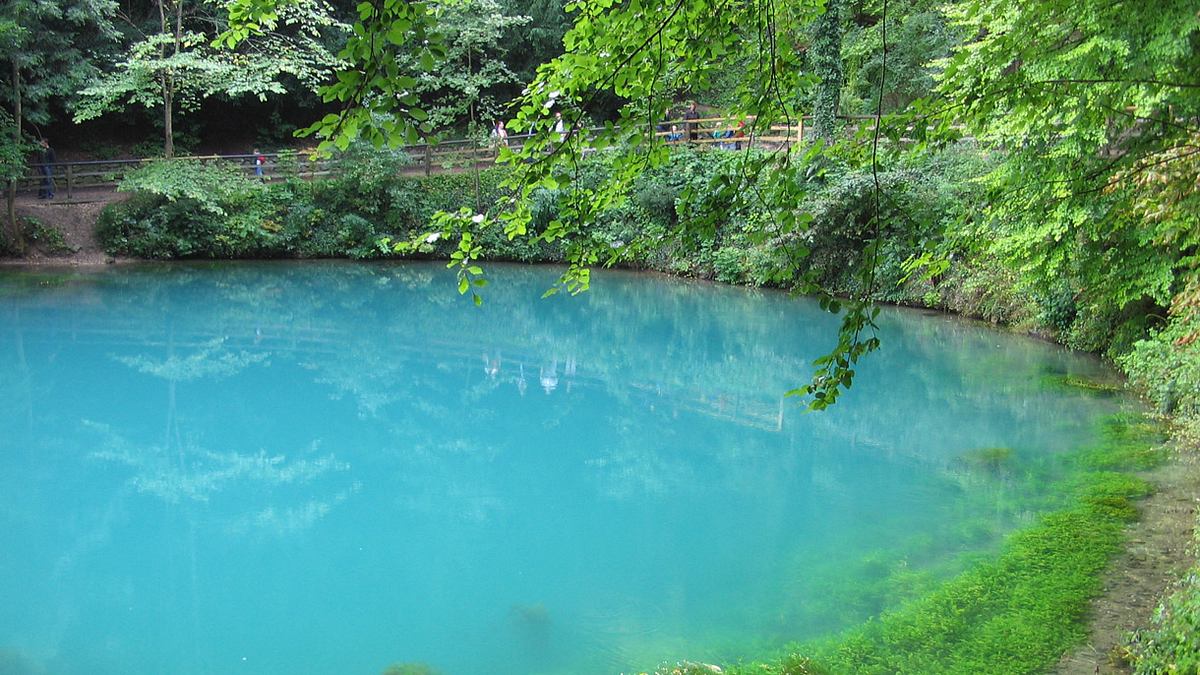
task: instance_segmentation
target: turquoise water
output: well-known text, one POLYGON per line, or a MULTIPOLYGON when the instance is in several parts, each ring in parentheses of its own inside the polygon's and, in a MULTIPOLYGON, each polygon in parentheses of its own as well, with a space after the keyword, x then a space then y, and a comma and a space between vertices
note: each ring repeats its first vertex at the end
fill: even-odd
POLYGON ((928 587, 1054 503, 1053 481, 1067 472, 1069 452, 1092 439, 1096 417, 1112 412, 1117 402, 1050 385, 1058 374, 1106 376, 1095 362, 1044 344, 921 313, 893 310, 881 315, 884 350, 864 364, 854 387, 829 413, 807 414, 781 394, 806 380, 810 362, 833 342, 836 319, 786 295, 622 273, 599 273, 589 295, 539 300, 555 270, 496 266, 481 310, 459 296, 443 266, 314 263, 146 266, 93 272, 0 270, 0 671, 76 674, 375 674, 394 663, 424 663, 444 674, 616 673, 684 658, 724 663, 769 654, 788 642, 835 632, 928 587))

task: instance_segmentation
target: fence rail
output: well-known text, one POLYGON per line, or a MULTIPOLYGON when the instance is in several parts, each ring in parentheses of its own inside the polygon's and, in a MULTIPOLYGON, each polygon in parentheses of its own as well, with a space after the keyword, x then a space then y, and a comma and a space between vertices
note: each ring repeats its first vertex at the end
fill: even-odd
MULTIPOLYGON (((740 150, 751 145, 774 148, 803 145, 812 135, 811 117, 798 118, 794 124, 774 124, 764 129, 753 129, 753 118, 712 117, 687 120, 681 119, 662 122, 649 134, 661 139, 668 145, 688 145, 727 150, 740 150)), ((114 189, 127 173, 159 158, 140 158, 57 162, 50 164, 31 164, 26 174, 17 180, 17 191, 25 193, 41 190, 45 180, 44 168, 49 165, 56 192, 63 192, 70 202, 80 190, 114 189)), ((402 172, 415 175, 427 175, 494 163, 500 146, 493 138, 491 142, 467 139, 407 145, 399 149, 413 160, 402 172)), ((319 179, 339 172, 346 158, 318 157, 312 149, 274 153, 260 153, 265 159, 262 169, 266 176, 292 175, 308 179, 319 179)), ((257 154, 183 156, 177 159, 232 164, 248 175, 254 176, 257 154)), ((848 132, 856 133, 866 127, 872 129, 877 122, 876 116, 842 116, 848 132)), ((529 138, 530 134, 513 134, 505 142, 508 147, 518 149, 529 138)))

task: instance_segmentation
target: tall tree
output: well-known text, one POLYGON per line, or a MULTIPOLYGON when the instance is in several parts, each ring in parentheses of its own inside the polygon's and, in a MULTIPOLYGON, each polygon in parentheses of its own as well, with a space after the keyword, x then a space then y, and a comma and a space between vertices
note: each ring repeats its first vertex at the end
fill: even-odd
POLYGON ((420 96, 432 126, 437 130, 463 125, 478 126, 497 118, 503 105, 495 93, 498 86, 517 82, 517 76, 505 64, 502 58, 507 50, 502 41, 507 31, 529 23, 530 17, 505 15, 498 0, 431 0, 430 7, 444 41, 445 53, 433 69, 421 74, 418 52, 402 62, 408 72, 419 73, 414 89, 420 96))
POLYGON ((841 109, 848 113, 874 112, 874 99, 879 93, 882 79, 884 86, 883 111, 889 113, 901 111, 914 100, 930 96, 936 85, 935 76, 940 70, 940 64, 964 38, 960 32, 951 27, 942 2, 935 0, 889 0, 886 26, 882 21, 882 0, 865 0, 852 6, 843 41, 842 52, 846 81, 842 94, 841 109), (889 38, 886 75, 883 67, 882 38, 885 27, 889 38))
POLYGON ((314 88, 339 63, 310 32, 341 25, 323 15, 324 5, 312 2, 289 2, 271 28, 296 24, 302 26, 298 36, 285 37, 276 29, 246 41, 238 52, 211 47, 216 32, 213 28, 225 25, 223 10, 200 0, 156 0, 153 30, 131 45, 115 67, 81 92, 81 100, 75 110, 75 121, 85 121, 131 105, 160 110, 163 123, 163 156, 171 157, 175 155, 174 130, 176 112, 196 110, 204 99, 217 94, 233 98, 249 95, 265 100, 269 94, 287 94, 280 75, 289 74, 314 88))
POLYGON ((537 67, 560 55, 563 51, 563 38, 572 23, 564 8, 565 0, 504 0, 505 13, 514 16, 527 16, 531 19, 529 23, 511 27, 507 32, 513 46, 505 56, 505 62, 522 84, 530 82, 535 77, 537 67))
POLYGON ((825 10, 813 23, 810 31, 811 43, 809 60, 813 71, 820 79, 813 97, 813 119, 816 136, 828 142, 832 140, 836 129, 841 93, 845 81, 842 54, 846 0, 825 0, 825 10))
MULTIPOLYGON (((14 137, 5 134, 0 136, 0 180, 6 185, 8 190, 6 227, 0 230, 0 252, 9 247, 18 252, 24 247, 21 229, 18 225, 15 214, 15 181, 24 174, 27 147, 21 140, 20 136, 14 137), (8 229, 8 236, 4 235, 4 229, 8 229)), ((0 128, 12 128, 19 131, 17 124, 7 112, 0 108, 0 128)))
MULTIPOLYGON (((318 92, 324 102, 339 105, 338 112, 328 114, 300 133, 307 135, 315 134, 323 139, 323 148, 332 145, 344 150, 361 137, 378 146, 397 147, 405 143, 417 143, 422 131, 429 131, 428 117, 414 88, 417 83, 415 74, 406 68, 414 58, 422 71, 430 71, 446 54, 433 14, 425 3, 408 0, 389 0, 378 2, 362 2, 357 5, 357 15, 339 56, 345 65, 336 71, 334 81, 318 88, 318 92)), ((278 25, 282 11, 298 0, 228 0, 229 27, 215 41, 227 47, 235 47, 278 25)))
MULTIPOLYGON (((0 60, 8 65, 0 81, 0 94, 12 112, 7 135, 16 148, 22 145, 27 124, 40 125, 50 121, 52 102, 67 99, 95 74, 97 54, 117 37, 110 18, 117 7, 112 0, 10 0, 0 6, 0 60)), ((23 250, 23 235, 17 226, 14 207, 16 183, 9 181, 7 187, 7 219, 15 249, 23 250)))
MULTIPOLYGON (((930 103, 923 111, 966 123, 982 144, 1004 150, 1007 158, 991 176, 990 211, 976 240, 993 242, 1032 285, 1043 288, 1064 287, 1080 312, 1117 315, 1141 303, 1164 308, 1189 288, 1196 289, 1200 249, 1200 198, 1196 190, 1195 159, 1200 153, 1200 17, 1194 0, 1118 3, 1101 0, 1059 0, 1017 4, 996 0, 963 2, 954 16, 967 34, 977 36, 950 58, 940 85, 941 100, 930 103)), ((1106 336, 1099 337, 1079 346, 1098 346, 1106 336)))

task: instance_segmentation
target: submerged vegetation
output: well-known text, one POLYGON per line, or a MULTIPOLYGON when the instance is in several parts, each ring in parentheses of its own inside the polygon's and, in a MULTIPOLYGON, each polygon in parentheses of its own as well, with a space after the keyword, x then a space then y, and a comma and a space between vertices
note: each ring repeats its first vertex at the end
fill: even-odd
MULTIPOLYGON (((1125 526, 1137 517, 1136 500, 1148 494, 1152 486, 1127 472, 1163 461, 1162 437, 1156 426, 1141 416, 1116 416, 1105 421, 1099 443, 1076 454, 1078 471, 1067 483, 1056 485, 1051 500, 1060 505, 1031 526, 1010 535, 995 558, 977 560, 967 570, 865 623, 830 639, 794 646, 778 660, 725 668, 732 674, 819 675, 847 673, 939 672, 946 673, 1024 673, 1045 671, 1066 651, 1083 639, 1088 602, 1100 591, 1100 573, 1123 544, 1125 526)), ((1166 642, 1174 638, 1186 650, 1190 634, 1186 632, 1196 617, 1195 606, 1182 599, 1170 605, 1159 622, 1168 626, 1138 639, 1158 651, 1174 647, 1166 642)), ((1045 476, 1031 476, 1028 480, 1041 481, 1045 476)), ((1166 672, 1166 668, 1143 671, 1166 672)))
POLYGON ((1012 448, 1004 447, 989 447, 969 451, 963 455, 963 462, 969 466, 979 468, 992 473, 1002 473, 1008 470, 1014 457, 1014 452, 1012 448))
POLYGON ((387 666, 381 673, 381 675, 438 675, 438 671, 423 663, 397 663, 387 666))

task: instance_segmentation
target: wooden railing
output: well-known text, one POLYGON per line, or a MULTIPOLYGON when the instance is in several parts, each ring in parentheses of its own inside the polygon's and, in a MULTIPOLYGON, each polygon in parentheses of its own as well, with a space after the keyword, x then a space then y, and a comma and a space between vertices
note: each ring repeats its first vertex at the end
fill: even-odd
MULTIPOLYGON (((157 158, 57 162, 50 165, 57 195, 65 196, 69 202, 80 191, 115 188, 127 173, 159 159, 157 158)), ((434 173, 494 162, 498 151, 495 147, 468 140, 453 140, 440 143, 406 146, 400 150, 413 162, 402 169, 407 173, 430 175, 434 173)), ((260 153, 265 159, 262 170, 265 177, 293 176, 309 179, 317 179, 338 173, 350 158, 317 156, 312 149, 274 153, 260 153)), ((210 155, 177 157, 183 160, 232 164, 248 176, 255 176, 257 154, 238 154, 234 155, 210 155)), ((18 191, 24 193, 40 191, 44 183, 43 164, 31 164, 26 174, 18 180, 18 191)))
MULTIPOLYGON (((726 150, 741 150, 751 146, 772 149, 802 145, 811 139, 813 128, 810 117, 798 118, 794 124, 774 124, 762 129, 754 128, 753 118, 708 117, 690 120, 670 120, 657 125, 652 134, 670 145, 689 145, 726 150)), ((467 139, 405 145, 400 150, 412 161, 401 171, 405 173, 426 175, 494 163, 499 149, 494 139, 489 142, 467 139)), ((56 192, 71 202, 79 191, 115 188, 128 172, 152 162, 155 158, 55 162, 50 165, 56 192)), ((318 157, 311 149, 261 154, 266 159, 262 169, 266 177, 293 176, 309 179, 317 179, 338 173, 349 159, 342 157, 318 157)), ((232 164, 249 176, 255 175, 256 154, 183 156, 181 159, 232 164)), ((21 193, 37 192, 44 183, 43 164, 31 164, 27 173, 16 182, 21 193)), ((847 132, 855 133, 865 127, 872 128, 877 118, 873 116, 843 116, 847 132)), ((507 140, 507 147, 519 149, 530 134, 511 134, 507 140)))

